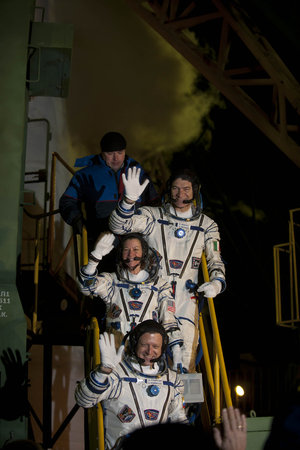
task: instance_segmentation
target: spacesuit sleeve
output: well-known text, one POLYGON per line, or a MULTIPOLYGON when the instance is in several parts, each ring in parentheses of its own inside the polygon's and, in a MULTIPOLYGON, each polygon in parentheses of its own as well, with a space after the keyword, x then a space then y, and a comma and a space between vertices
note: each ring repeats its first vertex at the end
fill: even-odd
POLYGON ((183 405, 183 397, 184 387, 183 383, 176 374, 176 379, 174 385, 174 395, 172 400, 169 406, 168 417, 171 422, 188 423, 189 423, 183 405))
POLYGON ((183 337, 178 325, 175 315, 176 307, 175 301, 171 293, 171 285, 167 282, 161 286, 158 298, 159 314, 159 319, 168 334, 169 340, 169 346, 171 347, 174 345, 179 344, 181 347, 183 344, 183 337))
POLYGON ((109 221, 109 227, 111 231, 115 234, 121 234, 119 235, 127 234, 132 232, 136 232, 140 233, 145 236, 147 236, 151 234, 153 230, 156 220, 151 210, 151 207, 142 207, 135 210, 134 204, 129 210, 124 206, 124 202, 120 201, 116 209, 111 213, 109 221))
POLYGON ((205 254, 207 262, 207 267, 210 281, 217 280, 222 284, 222 288, 221 293, 225 290, 226 286, 225 275, 225 267, 221 257, 220 246, 220 237, 218 227, 215 222, 211 221, 210 225, 206 228, 205 233, 205 254))
POLYGON ((104 272, 98 275, 97 270, 94 275, 86 275, 84 271, 84 266, 80 269, 80 274, 78 278, 78 282, 81 293, 87 296, 91 294, 95 297, 101 297, 105 303, 110 303, 113 297, 115 288, 114 285, 112 275, 104 272))
POLYGON ((122 388, 122 383, 117 373, 113 371, 112 373, 108 375, 100 372, 99 366, 90 373, 91 374, 76 385, 75 392, 75 400, 78 405, 83 407, 88 408, 92 407, 101 401, 107 399, 118 398, 121 392, 122 388))

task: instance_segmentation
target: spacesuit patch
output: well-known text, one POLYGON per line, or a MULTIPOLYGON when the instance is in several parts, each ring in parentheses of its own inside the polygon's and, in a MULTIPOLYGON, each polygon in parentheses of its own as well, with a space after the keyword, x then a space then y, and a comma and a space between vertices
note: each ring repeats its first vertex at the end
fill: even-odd
POLYGON ((127 423, 131 422, 134 418, 136 414, 133 411, 128 405, 125 405, 122 409, 117 416, 122 423, 127 423))
POLYGON ((171 300, 168 300, 167 303, 168 307, 167 305, 167 310, 171 312, 175 313, 175 301, 171 300))
POLYGON ((183 261, 179 260, 169 260, 169 264, 171 268, 176 269, 180 269, 183 265, 183 261))
POLYGON ((108 317, 114 318, 115 319, 119 317, 122 311, 122 310, 118 305, 114 304, 113 303, 109 311, 108 312, 108 317))
POLYGON ((216 251, 220 252, 220 245, 219 241, 213 241, 213 247, 214 251, 216 251))
POLYGON ((146 420, 152 421, 157 420, 159 413, 159 411, 158 410, 150 409, 146 409, 148 410, 144 410, 144 415, 146 420))
POLYGON ((140 302, 134 301, 136 302, 128 302, 129 308, 129 309, 133 309, 133 311, 140 311, 142 309, 143 305, 143 304, 144 303, 140 302))
POLYGON ((201 261, 201 259, 196 257, 192 257, 192 263, 191 268, 195 269, 199 269, 201 261))

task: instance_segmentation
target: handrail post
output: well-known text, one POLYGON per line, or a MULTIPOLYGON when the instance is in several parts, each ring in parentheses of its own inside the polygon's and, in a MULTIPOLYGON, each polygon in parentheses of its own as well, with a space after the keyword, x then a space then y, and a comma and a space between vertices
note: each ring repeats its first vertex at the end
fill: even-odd
POLYGON ((36 334, 37 328, 37 321, 38 299, 38 293, 39 273, 40 251, 39 252, 40 230, 40 220, 36 218, 36 227, 35 246, 35 250, 34 271, 34 308, 32 322, 32 331, 35 335, 36 334))
MULTIPOLYGON (((53 152, 52 155, 52 165, 51 170, 50 193, 50 211, 54 211, 55 201, 55 194, 56 172, 56 156, 53 152)), ((55 224, 54 215, 51 215, 49 218, 48 242, 48 264, 50 269, 52 269, 53 244, 54 240, 54 226, 55 224)))
MULTIPOLYGON (((98 365, 100 364, 100 360, 99 337, 99 328, 97 319, 94 317, 92 318, 93 340, 93 354, 94 368, 98 365)), ((102 403, 97 403, 96 407, 97 411, 97 422, 98 432, 99 450, 103 450, 105 449, 104 440, 104 435, 103 412, 101 404, 102 403)))
POLYGON ((299 321, 299 305, 298 282, 297 270, 296 253, 296 247, 294 226, 294 212, 299 211, 300 209, 290 210, 290 226, 289 239, 290 255, 291 279, 294 281, 290 284, 293 291, 291 294, 292 299, 294 300, 296 320, 299 321))
POLYGON ((214 346, 213 352, 214 356, 214 390, 215 394, 214 399, 214 419, 216 424, 217 424, 221 423, 220 402, 220 369, 218 355, 217 356, 215 345, 214 346))
POLYGON ((199 318, 199 331, 201 344, 202 346, 204 361, 208 383, 209 386, 212 403, 213 405, 214 399, 214 383, 211 365, 208 348, 205 332, 202 313, 200 311, 199 318))
POLYGON ((86 265, 88 262, 88 241, 87 230, 85 225, 83 225, 82 234, 82 261, 83 265, 86 265))
MULTIPOLYGON (((221 377, 225 399, 227 407, 232 406, 232 402, 228 380, 225 365, 221 343, 220 338, 215 311, 213 300, 213 298, 207 298, 210 315, 213 333, 214 341, 220 365, 221 377)), ((204 280, 205 282, 209 282, 209 276, 207 267, 206 258, 204 252, 202 254, 202 268, 204 280)))

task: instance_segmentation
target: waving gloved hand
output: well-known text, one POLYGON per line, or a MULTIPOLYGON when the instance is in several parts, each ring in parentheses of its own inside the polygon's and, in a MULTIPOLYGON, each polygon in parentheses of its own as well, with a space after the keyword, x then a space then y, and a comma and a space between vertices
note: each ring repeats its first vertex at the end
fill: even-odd
POLYGON ((121 345, 117 352, 116 350, 114 334, 110 334, 105 332, 100 335, 99 344, 101 359, 101 365, 112 369, 122 360, 124 349, 124 344, 121 345))
POLYGON ((88 264, 81 268, 82 275, 92 275, 97 276, 97 267, 100 260, 114 248, 113 243, 115 239, 114 233, 106 232, 101 234, 95 246, 94 250, 90 253, 89 257, 88 264))
POLYGON ((221 291, 222 286, 220 281, 216 280, 213 281, 204 283, 200 286, 197 291, 199 292, 203 292, 205 297, 212 298, 216 297, 221 291))
POLYGON ((115 239, 115 237, 113 233, 107 232, 102 234, 101 234, 99 238, 96 243, 94 250, 91 253, 92 258, 97 261, 99 262, 102 258, 102 257, 111 252, 112 249, 114 248, 113 243, 115 239))
POLYGON ((150 179, 146 179, 141 185, 139 180, 140 176, 141 169, 135 166, 132 168, 128 168, 127 179, 125 174, 123 172, 122 176, 125 192, 124 192, 126 199, 136 202, 140 196, 141 195, 148 184, 150 179))

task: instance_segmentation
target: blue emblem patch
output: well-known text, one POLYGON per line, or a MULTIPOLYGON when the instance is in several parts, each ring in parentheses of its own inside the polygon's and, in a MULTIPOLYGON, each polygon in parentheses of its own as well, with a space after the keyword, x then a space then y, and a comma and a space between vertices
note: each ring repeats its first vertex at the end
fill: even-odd
POLYGON ((186 234, 185 230, 181 228, 180 228, 176 230, 175 233, 175 237, 180 239, 184 237, 186 234))
POLYGON ((148 410, 144 410, 144 415, 146 420, 152 421, 157 420, 159 413, 159 411, 158 410, 150 409, 146 409, 148 410))
POLYGON ((131 422, 134 419, 135 415, 135 414, 132 410, 128 405, 125 405, 122 409, 117 416, 122 423, 127 423, 131 422))
POLYGON ((177 260, 169 260, 169 264, 171 268, 176 269, 180 269, 183 265, 183 261, 177 260))
POLYGON ((134 301, 129 301, 128 303, 129 307, 131 310, 140 311, 142 308, 143 304, 142 302, 134 301))

